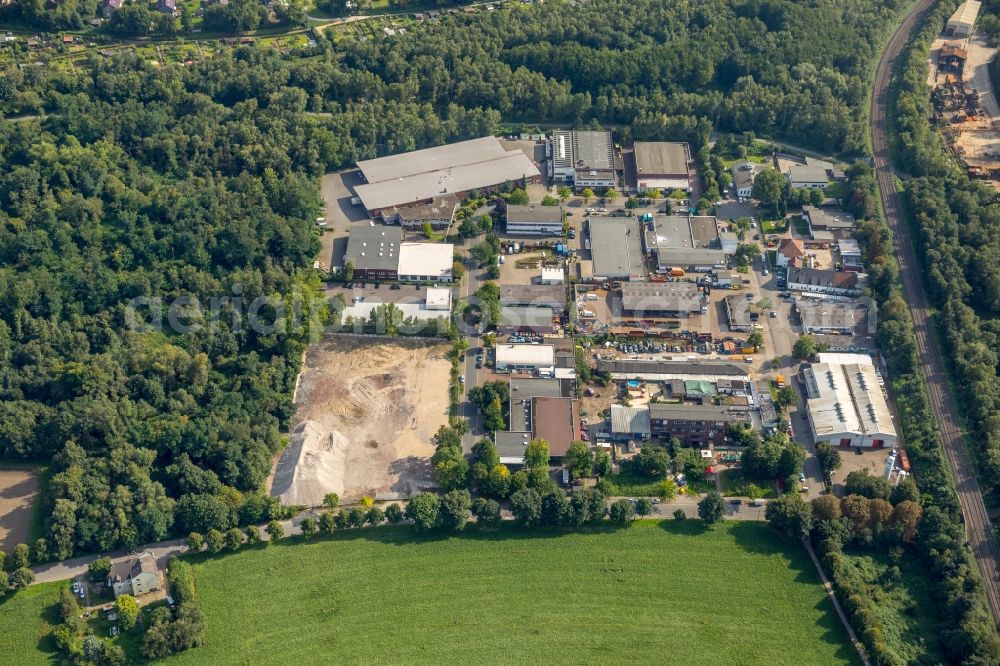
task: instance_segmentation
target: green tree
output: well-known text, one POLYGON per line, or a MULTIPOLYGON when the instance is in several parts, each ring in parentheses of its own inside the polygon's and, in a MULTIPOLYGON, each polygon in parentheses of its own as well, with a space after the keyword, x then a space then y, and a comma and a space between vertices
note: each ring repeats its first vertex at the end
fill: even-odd
POLYGON ((323 501, 323 505, 327 510, 331 511, 337 508, 339 504, 339 496, 336 492, 332 492, 324 495, 323 501))
POLYGON ((586 443, 581 441, 572 441, 566 453, 563 457, 563 466, 570 471, 574 478, 582 478, 591 476, 594 461, 594 457, 593 453, 586 443))
POLYGON ((585 188, 581 191, 580 195, 583 199, 586 204, 589 204, 592 199, 594 198, 595 194, 591 188, 585 188))
POLYGON ((327 535, 331 534, 336 530, 336 526, 334 514, 331 510, 320 515, 318 526, 319 532, 327 535))
POLYGON ((455 531, 462 530, 467 523, 472 502, 469 492, 464 490, 454 490, 445 494, 441 499, 439 518, 440 525, 446 529, 455 531))
POLYGON ((776 399, 774 403, 779 411, 783 412, 796 403, 796 394, 794 390, 791 386, 787 385, 777 390, 776 399))
POLYGON ((205 536, 205 541, 209 552, 214 553, 221 552, 224 546, 224 533, 216 529, 210 529, 205 536))
POLYGON ((205 541, 203 536, 197 532, 191 532, 186 539, 186 544, 189 550, 193 552, 199 552, 203 549, 205 541))
POLYGON ((249 545, 253 545, 259 543, 261 540, 261 536, 260 529, 255 525, 248 525, 245 531, 246 537, 246 543, 249 545))
POLYGON ((10 585, 16 590, 24 589, 34 581, 34 575, 30 568, 26 567, 21 567, 12 572, 10 576, 10 585))
POLYGON ((741 217, 736 220, 735 224, 737 231, 739 241, 744 241, 746 234, 751 228, 751 220, 747 217, 741 217))
POLYGON ((558 193, 559 199, 564 201, 572 196, 573 192, 569 186, 563 185, 558 188, 558 193))
POLYGON ((422 226, 422 232, 425 238, 429 240, 434 237, 434 233, 432 225, 428 222, 425 221, 422 226))
POLYGON ((765 511, 765 516, 771 526, 780 531, 790 538, 798 540, 807 538, 812 526, 812 507, 798 493, 789 493, 769 502, 765 511))
POLYGON ((646 197, 651 199, 655 201, 663 197, 662 191, 657 188, 653 188, 646 191, 646 197))
POLYGON ((513 205, 526 205, 530 202, 527 194, 524 189, 516 188, 508 195, 507 202, 513 205))
POLYGON ((780 171, 773 167, 767 167, 754 178, 752 189, 752 197, 763 205, 772 207, 776 213, 787 195, 787 182, 785 177, 780 171))
POLYGON ((441 489, 446 491, 464 488, 467 483, 469 468, 468 460, 464 456, 460 445, 438 445, 431 461, 433 466, 436 482, 441 489))
POLYGON ((602 196, 609 201, 612 202, 620 195, 615 188, 608 188, 603 191, 602 196))
POLYGON ((600 448, 594 453, 593 474, 602 477, 609 475, 612 471, 612 460, 609 452, 602 448, 600 448))
POLYGON ((560 202, 558 199, 547 194, 542 200, 541 205, 544 206, 558 206, 560 202))
POLYGON ((139 613, 139 606, 136 600, 133 596, 126 594, 122 594, 116 599, 115 606, 115 610, 118 615, 118 620, 126 632, 134 627, 138 619, 139 613))
POLYGON ((841 453, 828 442, 821 442, 816 445, 816 457, 825 476, 831 475, 841 467, 842 463, 841 453))
POLYGON ((678 488, 676 483, 673 479, 667 478, 661 481, 658 485, 658 495, 660 500, 664 502, 670 502, 674 500, 678 493, 678 488))
POLYGON ((653 511, 654 506, 650 499, 644 497, 637 500, 635 504, 635 512, 638 516, 643 517, 650 515, 653 511))
POLYGON ((353 261, 347 260, 344 267, 344 277, 347 282, 350 282, 354 280, 354 276, 355 268, 353 261))
POLYGON ((545 439, 540 438, 530 441, 525 450, 524 457, 524 466, 528 469, 547 469, 549 465, 550 455, 548 442, 545 439))
POLYGON ((372 526, 377 526, 381 524, 385 517, 384 511, 378 507, 371 507, 365 514, 365 523, 372 526))
POLYGON ((533 489, 525 488, 512 494, 510 498, 510 509, 514 516, 522 525, 529 526, 533 526, 538 524, 541 518, 541 497, 538 492, 533 489))
POLYGON ((673 516, 675 520, 686 520, 687 516, 683 509, 679 508, 673 512, 673 516))
POLYGON ((391 524, 395 524, 401 521, 403 517, 403 510, 396 504, 389 504, 385 510, 385 517, 387 522, 391 524))
POLYGON ((225 547, 227 550, 236 551, 243 545, 244 538, 244 534, 242 530, 236 527, 233 527, 226 531, 224 539, 225 543, 225 547))
POLYGON ((619 499, 611 504, 609 508, 609 518, 612 523, 619 525, 630 525, 635 513, 632 503, 626 499, 619 499))
POLYGON ((703 497, 698 503, 698 514, 701 520, 708 525, 712 525, 722 519, 725 510, 724 499, 717 491, 712 490, 703 497))
POLYGON ((764 338, 762 329, 758 328, 754 328, 747 338, 747 344, 753 347, 755 352, 759 352, 764 343, 764 338))
POLYGON ((499 503, 494 500, 485 498, 478 498, 472 502, 471 510, 476 519, 477 525, 483 528, 490 528, 495 527, 501 523, 501 509, 499 503))
POLYGON ((91 579, 97 581, 105 581, 111 572, 112 566, 112 561, 110 557, 102 556, 94 560, 88 565, 88 569, 91 579))
POLYGON ((15 547, 9 566, 11 570, 15 570, 29 566, 29 558, 30 550, 27 544, 19 543, 15 547))
POLYGON ((314 536, 317 530, 317 527, 315 519, 307 516, 302 519, 299 523, 299 527, 303 538, 308 540, 314 536))
POLYGON ((427 531, 437 526, 438 524, 441 505, 441 498, 435 493, 424 492, 413 497, 409 502, 406 509, 405 515, 414 522, 415 527, 421 531, 427 531))
POLYGON ((803 360, 811 359, 818 351, 818 347, 814 337, 809 334, 801 334, 797 339, 792 348, 793 356, 798 359, 803 360))
POLYGON ((284 529, 280 522, 276 520, 270 520, 265 527, 265 531, 268 535, 271 542, 276 542, 284 537, 284 529))
POLYGON ((841 515, 840 502, 838 498, 833 495, 821 495, 811 501, 812 511, 814 518, 818 521, 835 521, 840 519, 841 515))

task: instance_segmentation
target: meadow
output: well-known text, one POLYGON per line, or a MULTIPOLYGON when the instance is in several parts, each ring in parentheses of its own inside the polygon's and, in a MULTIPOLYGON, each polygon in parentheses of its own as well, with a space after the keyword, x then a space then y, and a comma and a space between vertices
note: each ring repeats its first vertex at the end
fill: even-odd
POLYGON ((640 521, 628 529, 571 533, 523 530, 510 525, 490 534, 471 529, 458 536, 415 535, 410 527, 391 527, 345 532, 308 543, 295 542, 257 547, 221 557, 195 556, 198 592, 207 618, 206 645, 168 660, 173 664, 406 663, 645 662, 699 664, 844 664, 857 660, 804 551, 756 523, 725 523, 705 532, 699 521, 640 521))

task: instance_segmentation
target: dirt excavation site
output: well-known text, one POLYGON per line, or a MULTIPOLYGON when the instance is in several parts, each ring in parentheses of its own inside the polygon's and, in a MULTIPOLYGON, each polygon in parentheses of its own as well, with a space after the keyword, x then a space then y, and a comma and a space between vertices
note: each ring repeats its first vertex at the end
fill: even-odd
POLYGON ((308 349, 295 396, 296 412, 293 418, 290 440, 275 469, 270 494, 291 505, 321 505, 325 493, 336 492, 345 503, 367 495, 377 499, 391 499, 413 495, 433 484, 430 458, 434 451, 432 437, 441 426, 447 424, 449 371, 448 345, 405 340, 387 342, 340 336, 328 338, 308 349))

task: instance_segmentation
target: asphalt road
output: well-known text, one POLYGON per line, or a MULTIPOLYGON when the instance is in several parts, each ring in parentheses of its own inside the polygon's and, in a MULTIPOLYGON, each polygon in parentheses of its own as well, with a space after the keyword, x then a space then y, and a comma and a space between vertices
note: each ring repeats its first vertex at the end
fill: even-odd
POLYGON ((886 102, 895 60, 926 12, 936 4, 936 0, 920 0, 900 26, 887 47, 878 66, 870 109, 871 136, 876 173, 887 220, 896 240, 895 247, 903 284, 904 300, 909 304, 915 328, 921 367, 927 386, 932 408, 941 436, 947 460, 952 471, 970 545, 981 572, 990 608, 995 621, 1000 621, 1000 553, 992 536, 990 523, 971 460, 964 444, 957 410, 940 353, 934 342, 927 296, 920 278, 920 267, 901 210, 901 206, 894 186, 886 130, 886 102))

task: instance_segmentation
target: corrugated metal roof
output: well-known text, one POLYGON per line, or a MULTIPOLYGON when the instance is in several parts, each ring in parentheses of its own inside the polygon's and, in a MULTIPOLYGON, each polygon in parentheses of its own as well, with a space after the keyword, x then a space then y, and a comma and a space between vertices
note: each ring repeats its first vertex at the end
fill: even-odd
POLYGON ((621 405, 611 405, 611 429, 613 433, 620 434, 650 435, 650 423, 648 407, 628 407, 621 405))
POLYGON ((554 347, 550 345, 508 344, 497 344, 495 352, 497 366, 524 365, 532 365, 541 367, 554 365, 554 347))

